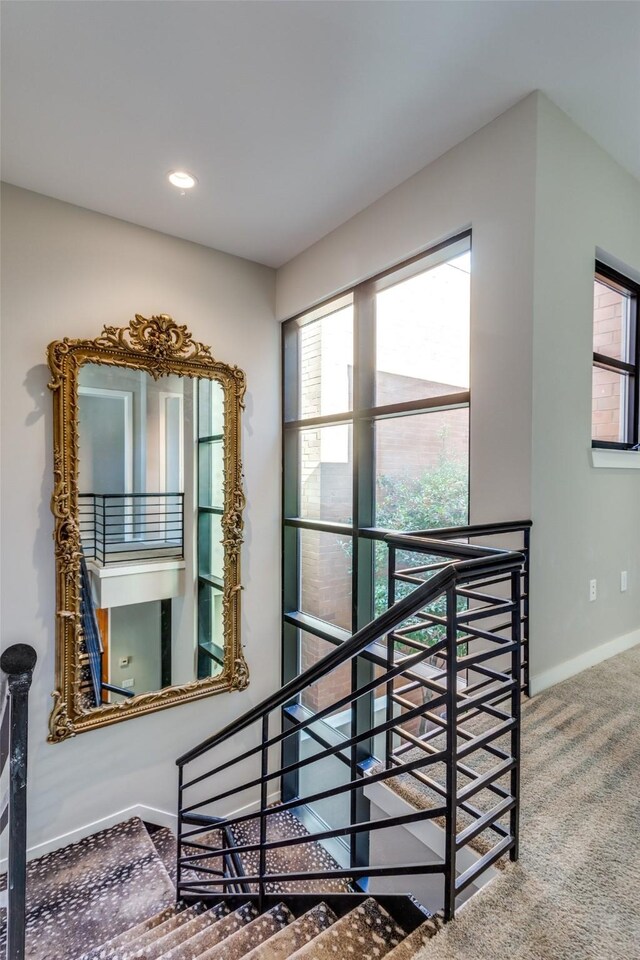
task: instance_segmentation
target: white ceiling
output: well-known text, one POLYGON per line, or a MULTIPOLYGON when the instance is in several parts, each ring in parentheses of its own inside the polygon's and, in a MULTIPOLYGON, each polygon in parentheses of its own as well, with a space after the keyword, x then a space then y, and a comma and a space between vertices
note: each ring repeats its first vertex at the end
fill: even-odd
POLYGON ((280 265, 534 90, 542 90, 631 171, 640 178, 640 2, 455 2, 263 0, 133 2, 104 0, 4 0, 2 7, 2 174, 10 183, 271 265, 280 265), (166 172, 181 167, 196 173, 200 185, 185 199, 165 183, 166 172))

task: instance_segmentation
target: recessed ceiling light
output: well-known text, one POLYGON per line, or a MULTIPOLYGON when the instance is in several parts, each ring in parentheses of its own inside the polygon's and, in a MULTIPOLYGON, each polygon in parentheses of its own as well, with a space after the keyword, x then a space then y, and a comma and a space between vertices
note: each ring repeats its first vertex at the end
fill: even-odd
POLYGON ((197 184, 197 179, 191 174, 185 171, 179 170, 175 171, 171 171, 168 175, 168 179, 171 184, 182 190, 187 190, 192 188, 197 184))

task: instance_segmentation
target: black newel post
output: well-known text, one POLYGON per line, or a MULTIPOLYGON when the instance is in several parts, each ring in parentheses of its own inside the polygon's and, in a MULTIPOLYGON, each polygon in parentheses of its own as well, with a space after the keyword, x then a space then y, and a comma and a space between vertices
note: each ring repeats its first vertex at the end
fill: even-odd
POLYGON ((27 755, 28 733, 28 694, 37 657, 35 650, 27 644, 15 644, 7 649, 0 658, 0 669, 6 674, 8 683, 10 736, 9 749, 10 778, 9 795, 8 898, 7 939, 7 960, 23 960, 25 949, 26 881, 27 823, 27 755))

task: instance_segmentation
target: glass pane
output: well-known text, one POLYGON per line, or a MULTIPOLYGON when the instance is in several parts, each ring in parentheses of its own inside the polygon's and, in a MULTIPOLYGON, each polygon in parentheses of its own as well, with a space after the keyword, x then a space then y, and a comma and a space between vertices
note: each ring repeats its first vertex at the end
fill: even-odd
POLYGON ((594 366, 592 382, 592 439, 609 442, 627 442, 627 418, 629 383, 629 375, 619 372, 594 366))
MULTIPOLYGON (((315 714, 351 693, 351 662, 340 666, 314 684, 305 688, 301 695, 301 704, 315 714)), ((334 644, 301 630, 299 631, 300 643, 301 672, 307 670, 336 649, 334 644)), ((350 708, 347 706, 324 718, 325 722, 346 738, 350 735, 350 708)))
POLYGON ((300 530, 301 594, 301 608, 303 612, 327 621, 346 630, 351 630, 351 589, 352 541, 349 537, 308 530, 300 530))
POLYGON ((199 580, 198 587, 198 679, 217 675, 222 671, 224 659, 224 643, 222 593, 220 589, 199 580))
POLYGON ((630 351, 630 298, 623 293, 596 279, 594 283, 594 317, 593 348, 595 352, 626 362, 631 362, 630 351))
POLYGON ((353 350, 353 306, 349 305, 318 319, 314 319, 302 325, 299 332, 300 352, 299 358, 301 382, 300 403, 300 419, 344 412, 352 409, 353 350))
MULTIPOLYGON (((301 768, 299 776, 299 795, 304 804, 304 798, 326 790, 329 786, 337 788, 350 782, 350 767, 333 755, 301 768)), ((311 809, 332 829, 349 826, 350 820, 350 793, 346 791, 320 801, 316 801, 310 804, 311 809)), ((300 735, 300 760, 325 752, 325 748, 305 730, 300 735)), ((315 825, 311 829, 319 829, 315 825)))
POLYGON ((352 425, 341 425, 300 431, 300 517, 339 522, 350 522, 352 515, 352 425))
POLYGON ((216 507, 222 510, 224 503, 224 449, 222 440, 200 442, 198 446, 199 464, 199 506, 205 506, 216 507))
POLYGON ((375 428, 376 478, 376 526, 403 532, 466 524, 468 516, 469 486, 469 409, 464 408, 395 418, 376 422, 375 428))
POLYGON ((224 549, 222 542, 223 537, 220 514, 204 513, 199 513, 198 522, 199 527, 198 536, 199 571, 201 576, 207 576, 222 580, 223 574, 224 549))
POLYGON ((223 398, 223 390, 221 384, 214 380, 199 380, 198 385, 198 404, 199 414, 198 421, 199 437, 223 434, 224 415, 223 398))
POLYGON ((433 268, 380 291, 376 296, 376 404, 383 405, 455 393, 469 389, 470 271, 470 256, 468 252, 433 268))

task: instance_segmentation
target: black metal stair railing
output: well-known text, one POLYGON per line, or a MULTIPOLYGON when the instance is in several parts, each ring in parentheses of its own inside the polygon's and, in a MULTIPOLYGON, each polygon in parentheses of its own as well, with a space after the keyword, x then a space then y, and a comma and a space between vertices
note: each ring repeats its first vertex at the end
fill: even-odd
POLYGON ((102 565, 142 560, 167 559, 182 559, 184 549, 184 494, 180 492, 146 493, 107 494, 83 493, 78 495, 81 540, 85 557, 96 561, 102 565))
POLYGON ((231 724, 179 758, 178 865, 177 893, 180 898, 229 899, 238 885, 238 877, 227 868, 231 855, 252 864, 241 882, 260 905, 279 883, 294 891, 304 882, 326 880, 324 870, 278 870, 269 865, 269 852, 315 841, 322 843, 342 837, 374 836, 379 830, 430 820, 442 825, 446 838, 444 855, 426 863, 355 862, 330 872, 333 880, 342 878, 361 890, 372 878, 423 874, 442 875, 444 918, 453 918, 458 896, 504 854, 518 858, 522 595, 521 584, 525 555, 521 552, 413 535, 409 543, 394 543, 390 536, 390 549, 436 557, 435 564, 413 563, 412 572, 392 565, 394 583, 411 575, 411 592, 305 672, 231 724), (352 816, 349 825, 288 838, 273 838, 266 829, 271 817, 342 794, 352 798, 374 784, 389 784, 407 776, 427 795, 427 801, 403 814, 379 820, 352 816), (321 753, 293 760, 287 743, 336 711, 352 709, 378 689, 386 696, 386 712, 370 729, 323 745, 321 753), (315 684, 330 682, 331 673, 361 656, 374 661, 374 677, 310 717, 296 709, 302 694, 315 684), (281 787, 288 776, 329 758, 341 759, 351 771, 345 782, 328 784, 319 773, 311 792, 285 799, 281 787), (475 863, 461 872, 456 868, 460 851, 482 837, 486 844, 475 863), (357 761, 360 747, 383 739, 387 748, 367 765, 357 761), (258 838, 240 843, 235 836, 239 826, 258 819, 258 838), (254 745, 237 752, 240 734, 244 743, 251 737, 254 745), (224 845, 213 832, 224 825, 224 845), (211 766, 210 752, 219 750, 219 759, 211 766))
POLYGON ((28 734, 28 697, 37 656, 32 646, 25 644, 14 644, 6 649, 0 658, 0 745, 0 776, 4 773, 8 760, 9 770, 8 802, 0 812, 0 833, 8 829, 7 912, 7 960, 24 960, 25 950, 27 829, 27 756, 28 734))

